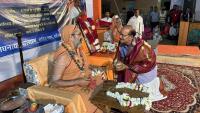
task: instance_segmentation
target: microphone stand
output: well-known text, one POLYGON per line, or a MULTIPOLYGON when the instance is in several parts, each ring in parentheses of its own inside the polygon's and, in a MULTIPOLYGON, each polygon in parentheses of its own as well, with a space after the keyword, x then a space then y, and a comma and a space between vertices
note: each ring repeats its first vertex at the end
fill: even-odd
POLYGON ((24 61, 22 47, 23 49, 22 40, 22 33, 20 32, 21 33, 17 33, 16 35, 18 43, 19 50, 20 56, 21 65, 22 71, 22 75, 24 79, 25 84, 27 82, 26 77, 24 71, 24 66, 23 68, 24 61))

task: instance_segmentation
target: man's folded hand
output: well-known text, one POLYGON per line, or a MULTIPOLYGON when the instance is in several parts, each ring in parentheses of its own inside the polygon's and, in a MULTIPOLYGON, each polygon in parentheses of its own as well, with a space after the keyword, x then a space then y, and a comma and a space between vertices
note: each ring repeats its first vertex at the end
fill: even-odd
POLYGON ((126 69, 128 67, 126 65, 119 61, 118 62, 114 64, 116 71, 121 71, 126 69))

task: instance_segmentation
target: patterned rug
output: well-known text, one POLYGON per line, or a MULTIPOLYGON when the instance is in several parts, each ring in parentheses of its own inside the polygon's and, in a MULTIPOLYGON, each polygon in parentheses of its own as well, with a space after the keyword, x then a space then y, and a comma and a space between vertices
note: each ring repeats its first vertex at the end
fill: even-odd
POLYGON ((195 113, 195 112, 200 106, 200 95, 198 92, 200 84, 200 68, 194 67, 176 65, 168 64, 158 64, 158 76, 160 76, 163 81, 165 85, 165 88, 169 93, 167 98, 163 100, 159 101, 153 103, 153 107, 151 111, 149 112, 153 113, 168 112, 173 113, 180 112, 195 113))

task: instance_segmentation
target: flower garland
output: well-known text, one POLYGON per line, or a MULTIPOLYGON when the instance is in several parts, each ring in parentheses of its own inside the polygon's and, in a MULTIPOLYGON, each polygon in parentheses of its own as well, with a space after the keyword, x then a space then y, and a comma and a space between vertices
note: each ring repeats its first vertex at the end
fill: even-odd
POLYGON ((90 65, 89 68, 91 71, 92 78, 93 77, 101 76, 103 80, 104 79, 105 79, 104 73, 105 75, 105 69, 104 71, 103 67, 93 66, 95 65, 90 65))
MULTIPOLYGON (((77 66, 80 70, 81 71, 83 72, 84 70, 85 63, 83 57, 82 60, 82 64, 78 58, 77 53, 71 49, 72 48, 68 45, 66 45, 62 43, 62 45, 68 52, 70 56, 74 61, 77 66)), ((82 55, 81 56, 82 58, 82 55)))
POLYGON ((116 52, 117 43, 116 45, 116 43, 104 42, 103 43, 100 49, 101 51, 106 52, 104 51, 116 52))
POLYGON ((130 83, 126 82, 128 83, 120 82, 115 86, 116 89, 123 88, 128 88, 128 89, 141 91, 145 93, 148 93, 148 87, 143 86, 142 84, 130 83))
POLYGON ((69 44, 68 46, 66 43, 66 45, 62 43, 62 45, 68 52, 70 56, 74 61, 75 63, 78 67, 82 73, 82 75, 83 73, 85 77, 83 78, 90 81, 88 85, 86 87, 82 87, 82 89, 81 90, 86 93, 89 93, 90 91, 90 89, 95 89, 96 85, 96 80, 91 77, 86 77, 84 71, 85 62, 83 57, 84 56, 80 55, 82 59, 82 64, 80 61, 76 52, 72 50, 72 49, 69 44))
MULTIPOLYGON (((116 92, 114 93, 110 91, 108 91, 107 90, 106 95, 112 97, 112 98, 116 98, 119 102, 121 106, 128 107, 132 107, 140 105, 144 105, 145 106, 145 110, 150 110, 151 106, 152 106, 152 102, 149 98, 149 97, 138 98, 134 98, 130 97, 130 95, 126 93, 120 94, 118 93, 120 92, 116 92)), ((133 90, 133 89, 136 90, 144 92, 147 92, 148 88, 143 86, 144 85, 139 84, 141 85, 138 85, 134 83, 133 84, 131 83, 126 83, 120 82, 122 83, 118 83, 115 88, 117 89, 122 88, 127 88, 133 90)))

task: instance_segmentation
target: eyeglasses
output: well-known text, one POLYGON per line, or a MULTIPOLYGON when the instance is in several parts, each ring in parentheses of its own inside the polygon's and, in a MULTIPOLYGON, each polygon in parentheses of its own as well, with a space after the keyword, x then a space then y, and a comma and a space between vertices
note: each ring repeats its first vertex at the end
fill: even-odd
POLYGON ((81 35, 81 33, 76 33, 78 34, 74 33, 70 35, 81 35))
POLYGON ((123 40, 127 38, 127 37, 131 35, 127 34, 129 35, 120 34, 120 39, 124 39, 123 40))
POLYGON ((81 33, 72 33, 74 34, 70 34, 73 36, 81 36, 81 33))

